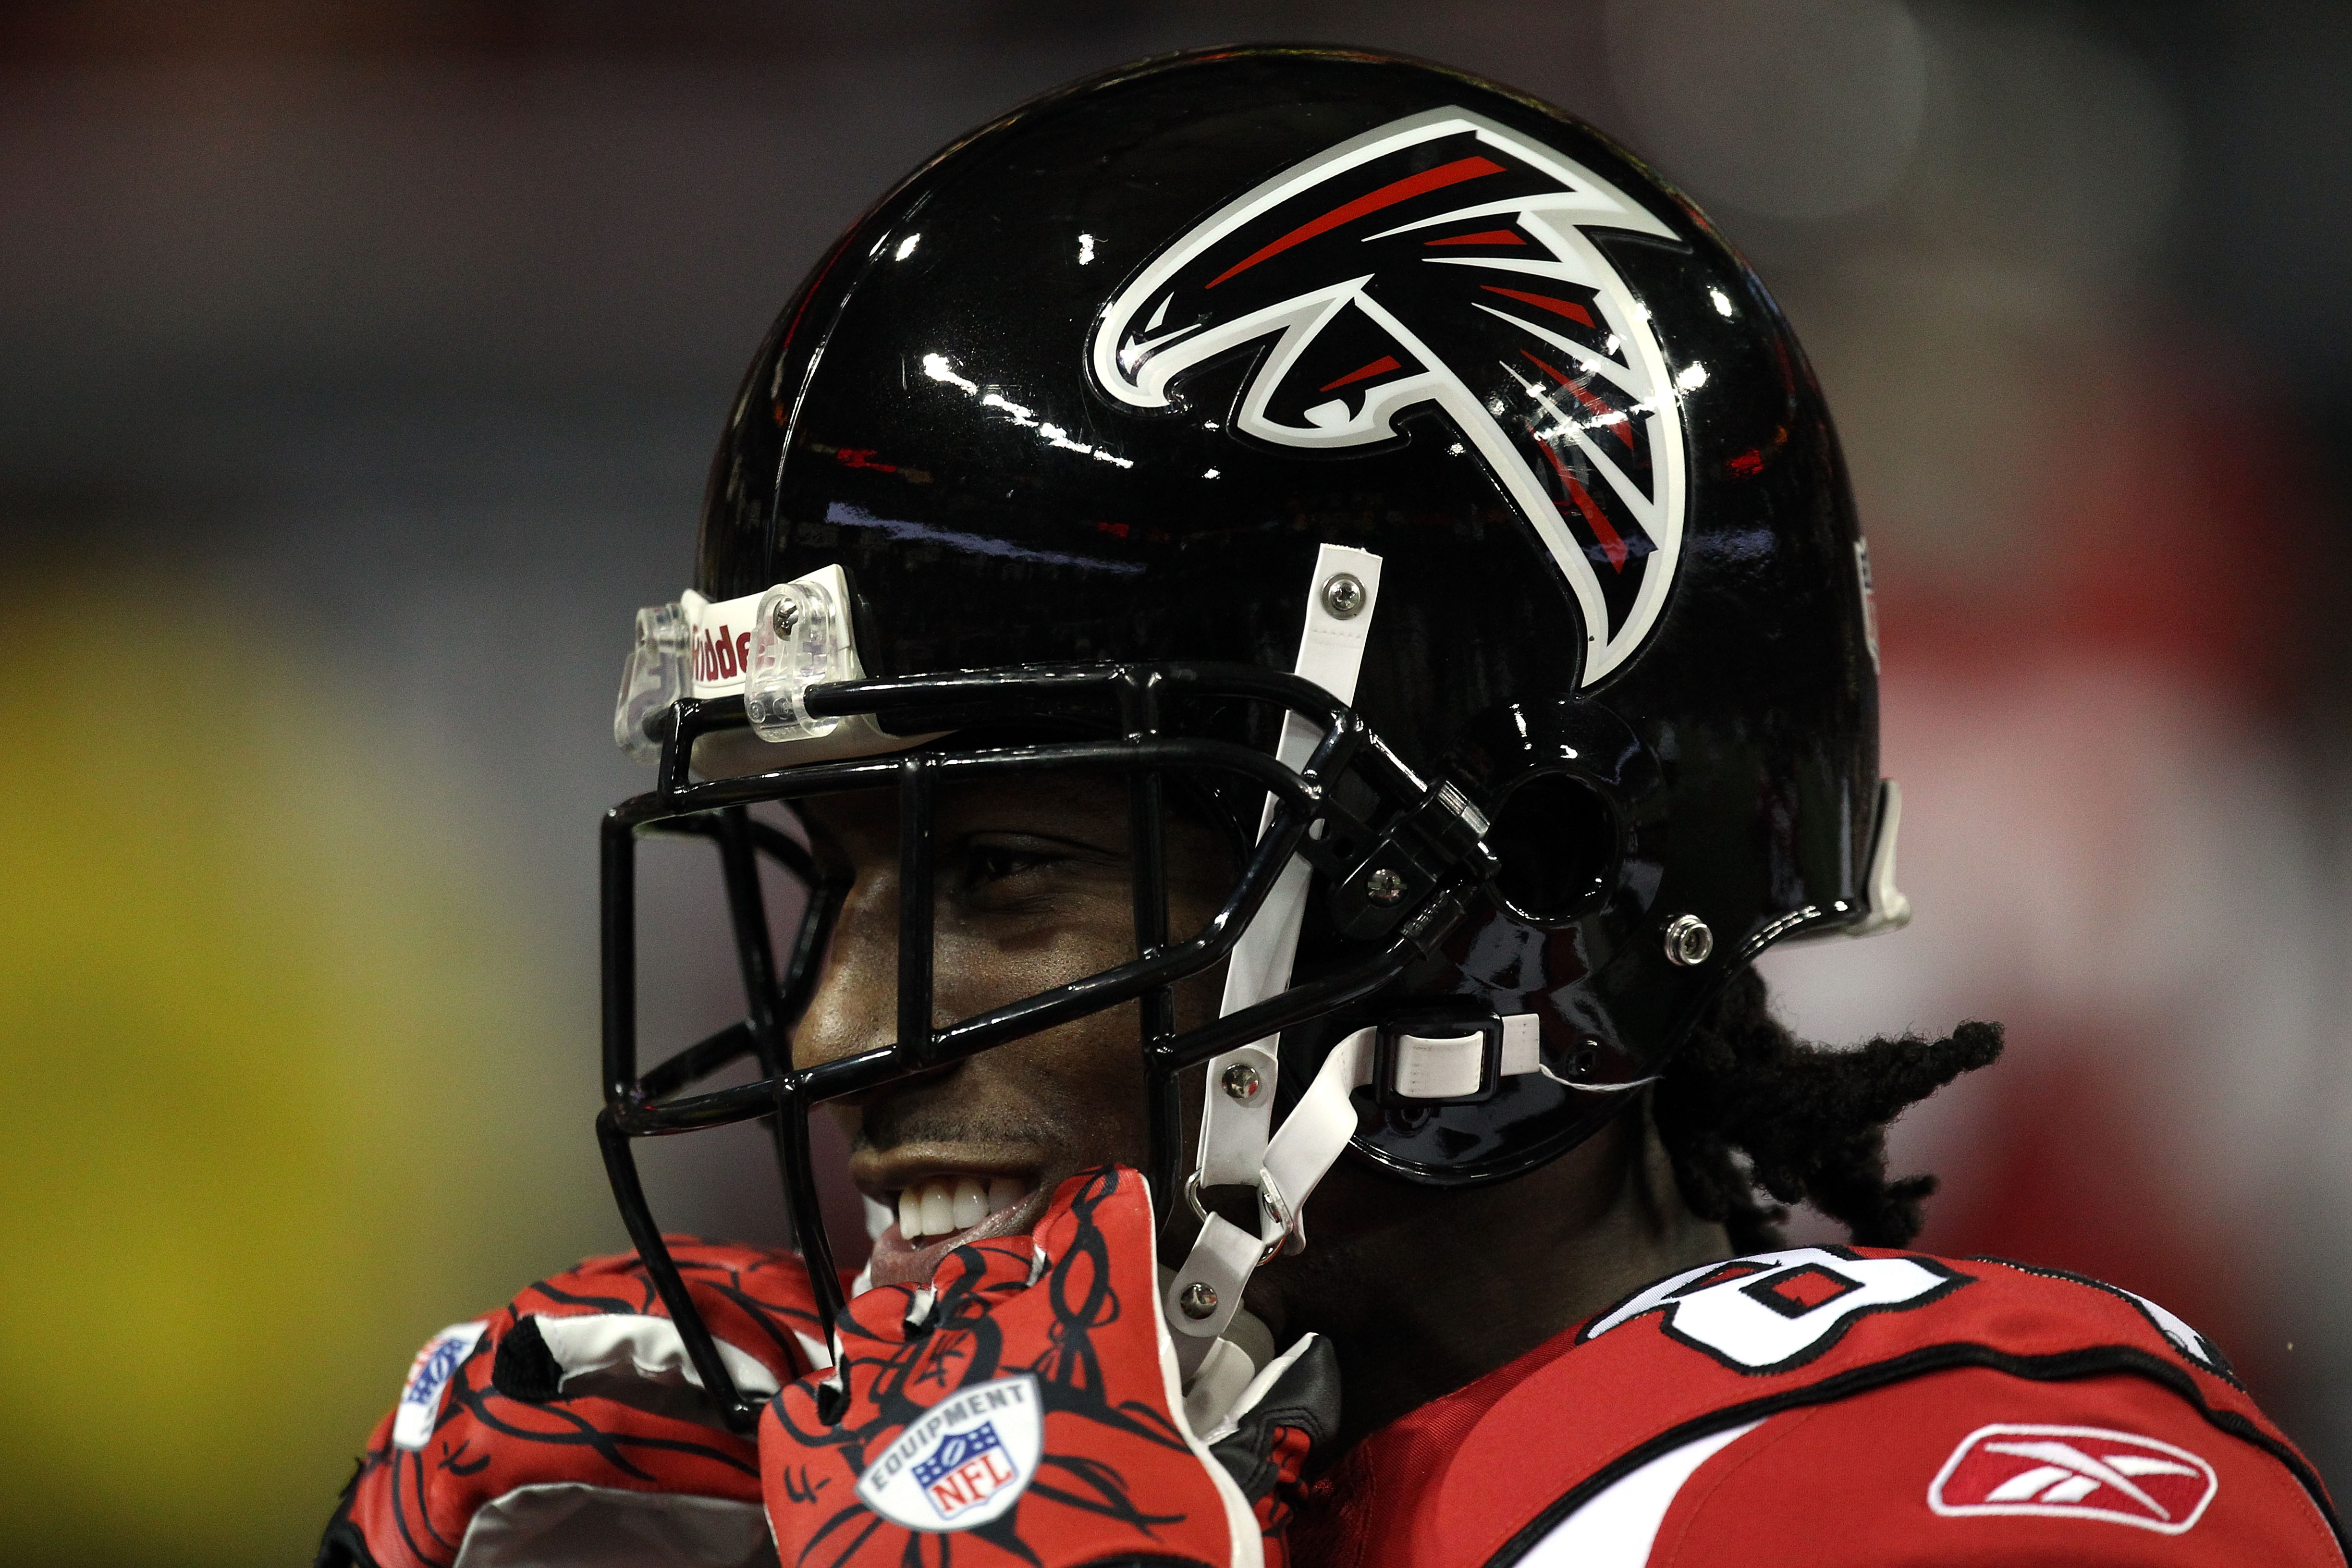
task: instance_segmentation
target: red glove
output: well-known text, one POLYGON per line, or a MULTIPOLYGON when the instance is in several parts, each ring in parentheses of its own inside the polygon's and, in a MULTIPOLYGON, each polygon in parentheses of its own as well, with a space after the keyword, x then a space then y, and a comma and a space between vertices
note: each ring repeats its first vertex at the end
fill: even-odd
POLYGON ((1328 1346, 1311 1336, 1255 1379, 1229 1414, 1197 1437, 1185 1419, 1174 1350, 1160 1317, 1151 1206, 1144 1180, 1131 1169, 1085 1172, 1063 1184, 1034 1237, 981 1240, 949 1252, 929 1289, 886 1286, 856 1299, 841 1329, 846 1365, 841 1377, 807 1377, 783 1389, 762 1416, 758 1451, 780 1561, 793 1568, 897 1568, 938 1555, 917 1537, 953 1532, 956 1568, 1067 1568, 1124 1558, 1239 1568, 1282 1563, 1280 1534, 1308 1446, 1336 1424, 1336 1380, 1328 1346))
MULTIPOLYGON (((445 1330, 421 1351, 398 1405, 379 1426, 320 1546, 317 1568, 487 1568, 527 1563, 690 1564, 699 1568, 772 1563, 752 1442, 724 1428, 642 1263, 629 1254, 593 1259, 528 1290, 494 1317, 445 1330)), ((819 1364, 817 1319, 807 1273, 797 1255, 672 1237, 669 1247, 731 1373, 747 1394, 763 1395, 819 1364)))

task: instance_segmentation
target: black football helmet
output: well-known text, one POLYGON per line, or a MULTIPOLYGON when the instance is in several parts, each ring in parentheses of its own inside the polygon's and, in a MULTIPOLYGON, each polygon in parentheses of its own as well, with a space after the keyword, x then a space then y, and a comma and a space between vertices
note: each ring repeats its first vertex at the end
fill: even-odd
MULTIPOLYGON (((710 1388, 732 1388, 668 1263, 630 1155, 634 1137, 769 1118, 819 1289, 835 1279, 808 1162, 809 1108, 1138 998, 1161 1205, 1186 1188, 1177 1075, 1207 1061, 1208 1119, 1234 1142, 1194 1181, 1249 1182, 1276 1110, 1317 1102, 1329 1138, 1401 1180, 1450 1186, 1509 1179, 1571 1149, 1655 1074, 1729 973, 1779 940, 1896 924, 1906 911, 1891 881, 1895 797, 1877 774, 1876 652, 1867 562, 1827 410, 1801 350, 1763 284, 1690 203, 1593 128, 1518 93, 1428 64, 1362 52, 1264 47, 1157 58, 1046 95, 955 142, 882 199, 816 266, 757 354, 722 438, 701 526, 694 592, 641 616, 615 727, 624 746, 659 757, 657 784, 605 820, 605 1153, 621 1206, 710 1388), (793 837, 749 808, 846 787, 898 790, 905 887, 929 888, 929 799, 942 778, 1076 766, 1124 776, 1133 806, 1137 958, 975 1017, 933 1026, 929 898, 902 897, 898 1042, 853 1058, 795 1069, 789 1045, 839 899, 793 837), (725 868, 748 1002, 743 1021, 650 1069, 636 1058, 633 845, 649 832, 708 837, 725 868), (1223 910, 1200 932, 1167 930, 1159 814, 1175 791, 1231 824, 1240 871, 1223 910), (1231 957, 1224 1017, 1178 1034, 1168 987, 1231 957), (758 889, 761 859, 791 868, 811 889, 796 934, 772 941, 758 889), (698 1081, 750 1057, 756 1082, 698 1092, 698 1081)), ((1320 1166, 1283 1190, 1271 1159, 1259 1186, 1266 1253, 1298 1236, 1297 1207, 1320 1166)))

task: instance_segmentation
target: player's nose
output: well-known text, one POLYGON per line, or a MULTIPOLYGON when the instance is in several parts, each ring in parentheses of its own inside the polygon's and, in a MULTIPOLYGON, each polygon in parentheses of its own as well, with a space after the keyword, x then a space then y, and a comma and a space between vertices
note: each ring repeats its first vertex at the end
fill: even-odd
POLYGON ((837 916, 806 1009, 793 1034, 792 1058, 795 1067, 808 1068, 890 1045, 896 1037, 898 980, 898 894, 895 867, 861 867, 837 916))

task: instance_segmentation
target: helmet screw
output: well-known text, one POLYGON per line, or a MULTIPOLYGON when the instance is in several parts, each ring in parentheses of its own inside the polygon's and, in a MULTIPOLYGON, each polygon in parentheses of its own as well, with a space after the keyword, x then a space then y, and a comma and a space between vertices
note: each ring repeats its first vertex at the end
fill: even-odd
POLYGON ((1325 581, 1321 589, 1321 597, 1326 609, 1336 618, 1344 620, 1352 618, 1361 612, 1367 601, 1366 590, 1360 579, 1351 573, 1336 573, 1325 581))
POLYGON ((1230 1099, 1244 1104, 1252 1103, 1259 1095, 1263 1086, 1261 1075, 1256 1068, 1247 1063, 1236 1063, 1227 1068, 1222 1076, 1223 1088, 1230 1099))
POLYGON ((1215 1312, 1220 1299, 1213 1288, 1204 1281, 1195 1281, 1185 1287, 1179 1296, 1179 1305, 1185 1316, 1195 1321, 1206 1320, 1215 1312))
POLYGON ((1695 915, 1683 914, 1675 917, 1664 929, 1665 953, 1670 962, 1679 966, 1691 967, 1704 963, 1711 956, 1714 947, 1713 934, 1707 925, 1695 915))
POLYGON ((1404 895, 1406 885, 1403 877, 1392 869, 1381 868, 1372 871, 1366 879, 1364 886, 1365 895, 1370 901, 1383 906, 1393 905, 1404 895))
POLYGON ((771 617, 775 634, 781 637, 791 637, 800 615, 799 605, 789 599, 780 599, 774 607, 771 617))

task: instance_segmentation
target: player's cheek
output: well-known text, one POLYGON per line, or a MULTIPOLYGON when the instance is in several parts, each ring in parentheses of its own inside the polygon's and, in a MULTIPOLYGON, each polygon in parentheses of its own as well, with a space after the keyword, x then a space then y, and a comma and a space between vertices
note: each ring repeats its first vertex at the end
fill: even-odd
MULTIPOLYGON (((1148 1144, 1137 1005, 1128 1003, 988 1051, 963 1063, 961 1094, 975 1104, 1016 1104, 1022 1122, 1049 1122, 1071 1169, 1101 1163, 1142 1163, 1148 1144)), ((935 999, 941 1017, 961 1019, 1129 962, 1135 956, 1131 897, 1124 877, 1092 879, 1059 889, 1049 919, 1024 921, 953 920, 942 921, 935 933, 935 999)), ((1196 976, 1178 989, 1179 1016, 1213 1017, 1222 982, 1213 975, 1196 976)))
POLYGON ((1045 992, 1126 963, 1134 956, 1132 911, 1124 883, 1095 879, 1058 886, 1043 910, 1010 915, 990 912, 942 918, 934 929, 934 994, 942 1010, 959 1019, 1045 992))
POLYGON ((1050 1126, 1059 1173, 1098 1163, 1141 1164, 1149 1155, 1136 1005, 1129 1003, 973 1058, 971 1070, 989 1080, 981 1091, 992 1100, 1007 1095, 1018 1099, 1022 1121, 1050 1126))

